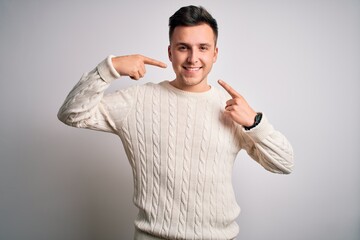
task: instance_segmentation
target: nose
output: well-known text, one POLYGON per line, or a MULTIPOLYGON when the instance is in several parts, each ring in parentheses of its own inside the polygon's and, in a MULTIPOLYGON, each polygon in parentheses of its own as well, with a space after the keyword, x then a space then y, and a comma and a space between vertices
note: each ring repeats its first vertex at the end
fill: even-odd
POLYGON ((193 50, 189 51, 188 59, 186 60, 190 63, 197 63, 198 61, 198 52, 197 54, 196 50, 193 50))

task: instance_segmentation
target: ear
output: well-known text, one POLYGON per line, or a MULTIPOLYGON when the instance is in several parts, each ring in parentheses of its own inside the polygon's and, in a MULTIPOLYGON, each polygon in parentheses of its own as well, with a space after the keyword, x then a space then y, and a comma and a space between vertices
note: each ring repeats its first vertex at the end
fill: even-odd
POLYGON ((169 44, 168 49, 168 56, 170 61, 172 62, 172 56, 171 51, 171 47, 169 44))
POLYGON ((213 59, 213 63, 215 63, 217 59, 218 53, 218 47, 215 47, 213 59))

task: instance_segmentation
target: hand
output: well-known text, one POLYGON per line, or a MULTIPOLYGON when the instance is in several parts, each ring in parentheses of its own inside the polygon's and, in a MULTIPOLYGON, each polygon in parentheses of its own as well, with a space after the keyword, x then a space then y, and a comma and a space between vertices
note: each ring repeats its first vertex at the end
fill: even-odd
POLYGON ((218 83, 229 93, 232 98, 226 102, 226 106, 225 109, 224 114, 228 116, 234 121, 239 124, 247 127, 251 126, 254 124, 254 120, 257 113, 251 108, 244 98, 229 85, 223 81, 219 79, 218 83))
POLYGON ((122 76, 128 76, 133 79, 137 80, 145 76, 146 71, 145 64, 151 65, 163 68, 165 68, 168 66, 166 64, 157 60, 149 58, 145 56, 137 54, 137 55, 120 56, 112 58, 112 63, 117 72, 122 76))

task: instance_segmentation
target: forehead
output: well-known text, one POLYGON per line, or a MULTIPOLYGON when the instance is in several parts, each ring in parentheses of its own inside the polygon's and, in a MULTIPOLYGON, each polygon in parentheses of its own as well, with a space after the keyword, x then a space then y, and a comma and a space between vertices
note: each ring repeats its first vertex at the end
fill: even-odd
POLYGON ((199 24, 201 25, 189 26, 179 26, 175 27, 174 31, 171 37, 171 43, 175 43, 175 44, 180 42, 182 43, 197 44, 214 44, 215 42, 215 35, 211 27, 207 24, 199 24))

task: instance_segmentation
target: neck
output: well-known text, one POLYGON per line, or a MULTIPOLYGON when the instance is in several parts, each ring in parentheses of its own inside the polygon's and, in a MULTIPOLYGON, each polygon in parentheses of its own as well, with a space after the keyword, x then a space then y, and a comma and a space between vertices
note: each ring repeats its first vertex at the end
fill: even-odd
POLYGON ((174 87, 183 91, 192 92, 205 92, 209 90, 210 90, 211 86, 208 84, 206 79, 202 80, 202 81, 196 84, 189 84, 183 83, 181 82, 176 79, 170 82, 170 84, 174 87))

